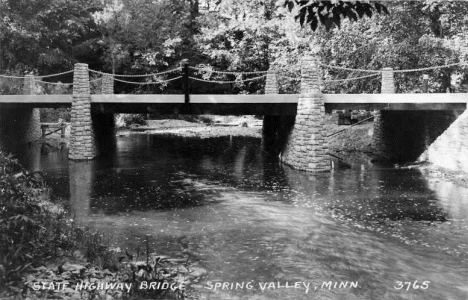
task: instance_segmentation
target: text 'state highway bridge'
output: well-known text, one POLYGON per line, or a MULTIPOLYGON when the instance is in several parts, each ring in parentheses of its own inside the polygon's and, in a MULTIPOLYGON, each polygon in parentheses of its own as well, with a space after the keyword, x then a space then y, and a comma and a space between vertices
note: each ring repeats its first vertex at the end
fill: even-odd
POLYGON ((114 94, 114 82, 135 83, 119 79, 117 75, 90 70, 86 64, 76 64, 73 73, 73 95, 33 95, 38 78, 29 75, 24 77, 23 95, 0 95, 0 147, 13 142, 27 142, 41 137, 38 108, 45 107, 71 107, 71 133, 69 151, 69 158, 73 160, 86 160, 94 158, 106 146, 105 137, 114 134, 114 113, 206 114, 240 115, 244 114, 263 115, 263 138, 273 142, 284 162, 294 168, 314 172, 330 170, 327 141, 327 133, 324 126, 325 113, 333 110, 354 109, 377 110, 374 121, 373 146, 375 156, 392 160, 426 160, 451 169, 468 171, 468 116, 467 109, 468 95, 464 93, 443 93, 395 94, 394 73, 412 70, 394 70, 390 68, 369 71, 371 75, 350 79, 359 79, 378 75, 382 77, 381 94, 321 94, 320 67, 334 67, 320 64, 316 58, 308 57, 303 59, 301 66, 301 94, 278 94, 277 73, 273 70, 255 73, 262 75, 253 79, 266 77, 265 93, 261 95, 197 95, 188 93, 188 82, 193 80, 210 81, 189 76, 189 65, 162 73, 142 75, 151 76, 181 70, 183 75, 169 80, 179 80, 184 85, 186 93, 178 95, 146 94, 114 94), (101 94, 91 94, 89 72, 100 74, 102 82, 101 94))

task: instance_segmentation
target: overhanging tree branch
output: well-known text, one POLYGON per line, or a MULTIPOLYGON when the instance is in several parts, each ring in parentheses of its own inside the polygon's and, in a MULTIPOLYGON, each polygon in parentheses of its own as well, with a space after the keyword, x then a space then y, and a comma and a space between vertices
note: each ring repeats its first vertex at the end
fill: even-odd
POLYGON ((318 28, 319 22, 326 27, 327 31, 335 25, 339 28, 341 24, 341 20, 347 18, 352 21, 356 21, 364 16, 371 17, 375 12, 389 14, 388 9, 383 5, 377 2, 371 3, 356 1, 349 2, 343 1, 332 1, 310 0, 284 0, 284 7, 287 7, 291 11, 297 6, 299 11, 295 18, 299 21, 301 26, 307 23, 314 32, 318 28))

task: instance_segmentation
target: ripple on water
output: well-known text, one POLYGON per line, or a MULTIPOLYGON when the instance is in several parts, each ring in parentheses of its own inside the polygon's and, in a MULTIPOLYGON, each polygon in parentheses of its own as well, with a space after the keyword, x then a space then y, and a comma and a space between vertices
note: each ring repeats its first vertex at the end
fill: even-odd
POLYGON ((30 148, 22 161, 45 172, 56 198, 65 198, 72 213, 82 222, 113 236, 112 244, 132 252, 148 237, 153 251, 163 254, 196 261, 208 272, 194 288, 202 299, 464 299, 468 299, 467 289, 468 191, 445 182, 426 179, 418 170, 400 170, 378 167, 366 162, 353 161, 344 168, 338 167, 330 173, 316 176, 291 170, 260 151, 260 140, 245 138, 198 140, 155 137, 148 134, 118 138, 116 152, 110 156, 83 163, 67 162, 65 150, 40 156, 40 149, 30 148), (207 289, 208 282, 253 282, 256 289, 207 289), (430 289, 405 291, 394 289, 396 281, 430 281, 430 289), (360 282, 357 289, 321 288, 322 283, 347 281, 360 282), (304 288, 292 289, 280 287, 287 282, 304 282, 319 288, 306 294, 304 288), (279 287, 262 290, 259 283, 280 282, 279 287))

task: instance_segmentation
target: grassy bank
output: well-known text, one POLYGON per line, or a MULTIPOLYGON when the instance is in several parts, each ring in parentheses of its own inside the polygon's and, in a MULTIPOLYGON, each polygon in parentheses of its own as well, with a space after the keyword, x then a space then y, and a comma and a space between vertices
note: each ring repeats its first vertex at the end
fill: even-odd
POLYGON ((330 137, 328 137, 329 145, 330 150, 334 152, 372 152, 372 148, 373 122, 364 122, 355 126, 343 125, 338 125, 338 116, 334 114, 327 114, 325 121, 325 130, 330 137))
POLYGON ((0 299, 116 299, 167 298, 176 299, 183 298, 188 284, 203 274, 203 270, 191 264, 188 258, 170 259, 153 252, 149 247, 148 237, 143 245, 137 245, 133 251, 110 247, 108 238, 75 223, 62 207, 49 201, 50 191, 43 183, 41 174, 28 172, 13 157, 0 153, 0 299), (151 284, 156 288, 150 289, 144 287, 151 284))

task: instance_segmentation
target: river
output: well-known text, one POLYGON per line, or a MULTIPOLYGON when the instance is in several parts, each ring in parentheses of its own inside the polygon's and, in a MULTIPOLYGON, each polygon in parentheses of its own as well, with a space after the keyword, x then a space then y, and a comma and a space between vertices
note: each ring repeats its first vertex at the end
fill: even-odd
POLYGON ((191 286, 198 299, 357 299, 361 300, 406 299, 468 300, 468 190, 441 179, 427 178, 418 169, 399 169, 375 165, 364 159, 346 163, 333 158, 333 169, 330 173, 313 175, 289 169, 263 151, 260 139, 231 137, 204 140, 161 137, 143 134, 118 136, 115 152, 88 162, 67 161, 67 144, 56 147, 32 145, 19 155, 21 161, 30 169, 43 171, 55 199, 62 199, 78 221, 111 236, 111 245, 133 252, 148 237, 152 248, 159 253, 175 257, 188 257, 207 271, 200 281, 191 286))

